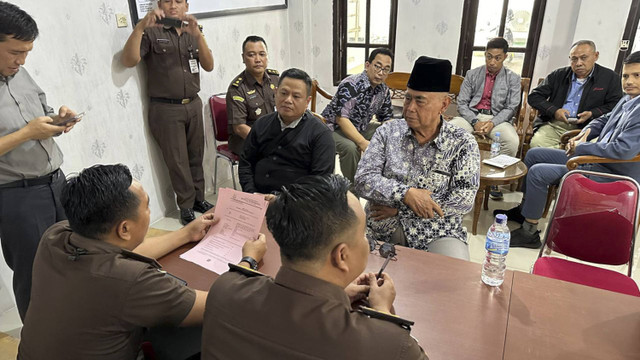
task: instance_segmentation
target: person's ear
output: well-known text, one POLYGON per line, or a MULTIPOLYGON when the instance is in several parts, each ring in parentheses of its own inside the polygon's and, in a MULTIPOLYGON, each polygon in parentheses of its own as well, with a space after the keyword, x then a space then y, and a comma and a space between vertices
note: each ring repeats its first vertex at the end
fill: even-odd
POLYGON ((346 243, 338 243, 332 250, 330 255, 331 257, 331 262, 334 267, 344 272, 349 272, 349 267, 348 262, 350 258, 350 252, 349 248, 346 243))
POLYGON ((116 229, 116 233, 118 237, 122 240, 127 241, 131 240, 132 235, 131 232, 132 228, 132 224, 127 220, 124 220, 117 224, 116 229))
POLYGON ((599 57, 599 51, 596 51, 595 56, 595 61, 597 61, 599 57))
POLYGON ((440 113, 442 114, 443 113, 446 111, 451 102, 451 99, 449 95, 447 94, 445 94, 443 100, 443 106, 440 113))

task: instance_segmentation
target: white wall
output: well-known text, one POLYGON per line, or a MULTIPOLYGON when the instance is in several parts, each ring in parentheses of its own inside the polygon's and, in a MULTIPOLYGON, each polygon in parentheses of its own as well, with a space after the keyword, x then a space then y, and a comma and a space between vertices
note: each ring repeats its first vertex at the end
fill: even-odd
POLYGON ((600 54, 598 62, 600 65, 614 69, 617 58, 620 44, 631 5, 631 0, 620 0, 604 2, 599 0, 582 0, 578 17, 575 33, 573 40, 574 42, 582 39, 588 39, 594 41, 600 54))
POLYGON ((423 54, 431 57, 449 59, 455 72, 464 0, 450 0, 446 1, 436 0, 406 0, 398 2, 398 11, 394 71, 410 72, 416 59, 423 54))

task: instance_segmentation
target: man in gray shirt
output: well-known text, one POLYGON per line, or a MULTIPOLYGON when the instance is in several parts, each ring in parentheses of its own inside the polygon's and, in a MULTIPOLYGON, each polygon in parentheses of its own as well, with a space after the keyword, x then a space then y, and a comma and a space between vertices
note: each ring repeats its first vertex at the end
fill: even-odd
POLYGON ((19 313, 23 320, 30 300, 32 263, 42 234, 49 226, 66 218, 59 202, 59 195, 65 178, 59 168, 63 159, 62 154, 52 137, 68 132, 77 121, 75 112, 63 105, 56 116, 53 109, 46 104, 45 94, 22 66, 38 34, 37 26, 33 18, 13 4, 0 1, 0 239, 5 260, 14 273, 13 286, 19 313))
MULTIPOLYGON (((485 53, 485 65, 473 69, 468 71, 462 84, 458 98, 458 111, 461 116, 452 119, 451 123, 468 131, 487 136, 494 141, 499 132, 500 153, 515 157, 519 144, 519 137, 512 123, 521 99, 521 77, 517 74, 503 66, 508 50, 508 43, 504 38, 498 37, 488 41, 485 53)), ((491 188, 490 196, 495 200, 502 199, 502 195, 497 186, 491 188)))

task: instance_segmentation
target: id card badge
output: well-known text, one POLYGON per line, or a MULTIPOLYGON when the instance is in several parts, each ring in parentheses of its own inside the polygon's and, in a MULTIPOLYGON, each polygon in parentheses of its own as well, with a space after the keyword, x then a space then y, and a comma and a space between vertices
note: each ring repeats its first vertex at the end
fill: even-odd
POLYGON ((190 59, 189 62, 190 70, 192 74, 199 73, 199 67, 198 63, 196 59, 190 59))

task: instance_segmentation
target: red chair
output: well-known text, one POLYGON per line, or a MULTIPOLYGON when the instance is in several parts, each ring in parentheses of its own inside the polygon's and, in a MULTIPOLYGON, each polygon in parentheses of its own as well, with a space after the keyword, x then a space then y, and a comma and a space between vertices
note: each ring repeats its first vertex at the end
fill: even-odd
POLYGON ((228 128, 228 124, 226 108, 226 99, 214 95, 209 98, 209 102, 212 116, 214 131, 214 145, 216 148, 216 156, 214 174, 214 193, 217 193, 217 171, 218 159, 221 158, 229 162, 233 183, 234 189, 236 189, 236 181, 233 166, 239 164, 239 156, 231 151, 227 143, 229 137, 228 128), (218 142, 226 142, 223 144, 218 145, 218 142))
POLYGON ((543 246, 534 265, 532 273, 539 275, 640 297, 640 292, 636 283, 631 277, 632 271, 634 245, 637 229, 638 216, 639 184, 630 177, 577 170, 573 170, 564 176, 559 187, 559 193, 545 237, 543 246), (552 251, 586 262, 611 265, 627 265, 628 269, 627 275, 614 271, 553 256, 548 256, 552 251), (614 179, 614 182, 598 182, 584 176, 583 174, 614 179))

